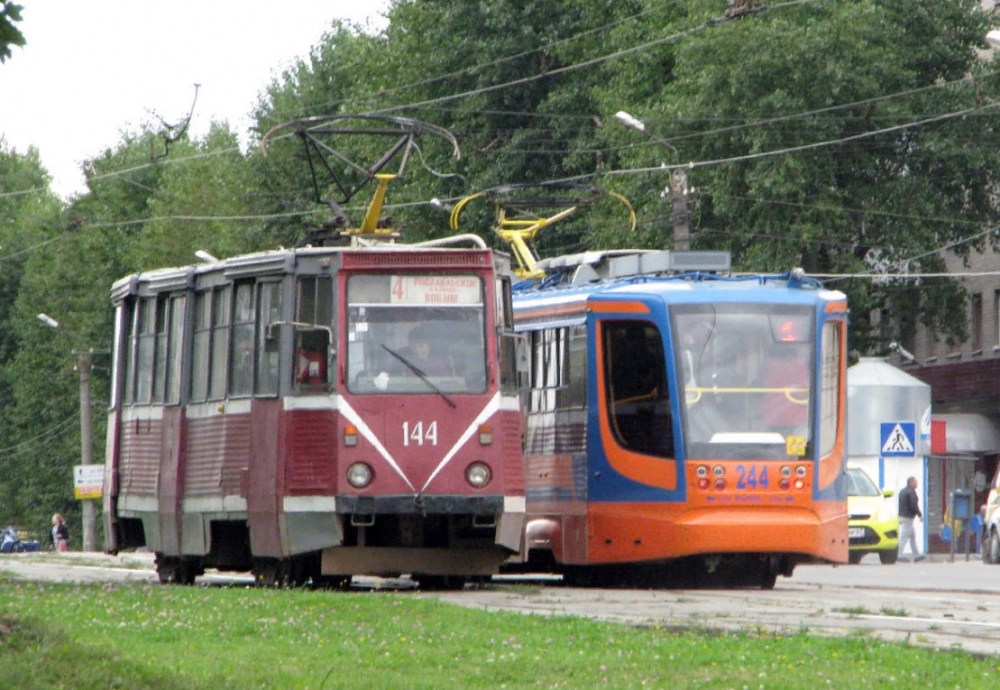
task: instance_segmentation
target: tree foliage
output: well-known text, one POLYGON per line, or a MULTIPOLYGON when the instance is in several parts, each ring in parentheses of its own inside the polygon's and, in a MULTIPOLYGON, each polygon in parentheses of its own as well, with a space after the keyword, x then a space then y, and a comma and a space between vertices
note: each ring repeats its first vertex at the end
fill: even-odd
POLYGON ((12 56, 11 46, 25 46, 25 39, 22 33, 14 24, 21 21, 21 11, 24 7, 7 0, 3 0, 0 4, 0 64, 12 56))

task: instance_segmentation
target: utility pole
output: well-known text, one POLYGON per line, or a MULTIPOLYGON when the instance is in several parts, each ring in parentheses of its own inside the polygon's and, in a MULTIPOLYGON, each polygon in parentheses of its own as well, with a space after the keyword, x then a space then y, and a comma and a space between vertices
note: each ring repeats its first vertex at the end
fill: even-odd
MULTIPOLYGON (((690 239, 687 174, 681 167, 674 167, 670 174, 670 184, 664 191, 664 195, 669 195, 672 201, 671 221, 673 228, 673 250, 678 251, 686 251, 690 249, 690 239)), ((618 111, 614 117, 627 126, 642 133, 652 140, 670 150, 676 158, 679 154, 676 148, 665 140, 647 131, 645 124, 625 111, 618 111)))
MULTIPOLYGON (((92 359, 92 353, 88 351, 77 351, 77 367, 80 379, 80 413, 81 435, 81 464, 86 465, 93 464, 93 441, 91 411, 91 397, 90 378, 92 359)), ((84 551, 96 551, 96 509, 93 499, 84 499, 82 503, 82 516, 83 526, 82 539, 84 551)))
POLYGON ((687 178, 685 171, 679 168, 673 170, 671 174, 671 187, 673 204, 672 215, 674 251, 686 251, 690 249, 690 239, 688 201, 687 178))
MULTIPOLYGON (((93 465, 93 432, 91 412, 91 388, 90 384, 92 364, 93 349, 88 350, 72 350, 77 358, 75 367, 79 375, 80 383, 80 420, 81 442, 81 465, 93 465)), ((84 551, 97 551, 96 526, 96 507, 93 499, 83 499, 81 508, 82 512, 82 545, 84 551)), ((59 322, 45 313, 39 313, 36 318, 47 326, 56 329, 61 329, 59 322)))

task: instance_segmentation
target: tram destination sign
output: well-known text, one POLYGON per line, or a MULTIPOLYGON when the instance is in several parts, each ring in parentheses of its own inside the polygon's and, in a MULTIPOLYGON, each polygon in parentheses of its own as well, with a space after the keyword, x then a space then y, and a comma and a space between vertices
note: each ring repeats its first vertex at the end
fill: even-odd
POLYGON ((477 277, 469 275, 464 276, 448 275, 425 275, 421 276, 392 276, 391 303, 396 304, 439 306, 462 305, 475 305, 481 303, 481 282, 477 277))

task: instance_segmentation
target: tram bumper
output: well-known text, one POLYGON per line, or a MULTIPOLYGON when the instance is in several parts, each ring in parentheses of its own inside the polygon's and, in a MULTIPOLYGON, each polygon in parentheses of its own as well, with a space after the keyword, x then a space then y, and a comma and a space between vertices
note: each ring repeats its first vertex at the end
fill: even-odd
POLYGON ((847 562, 847 514, 834 509, 789 506, 757 509, 716 506, 709 508, 666 507, 662 504, 634 504, 593 511, 593 537, 590 541, 591 562, 647 561, 715 554, 768 554, 792 556, 798 562, 814 561, 847 562))
POLYGON ((520 551, 525 512, 524 497, 499 495, 477 496, 443 495, 395 495, 391 496, 337 496, 335 513, 342 526, 340 542, 322 549, 322 571, 324 575, 345 574, 384 574, 414 572, 454 575, 488 575, 497 573, 501 563, 520 551))

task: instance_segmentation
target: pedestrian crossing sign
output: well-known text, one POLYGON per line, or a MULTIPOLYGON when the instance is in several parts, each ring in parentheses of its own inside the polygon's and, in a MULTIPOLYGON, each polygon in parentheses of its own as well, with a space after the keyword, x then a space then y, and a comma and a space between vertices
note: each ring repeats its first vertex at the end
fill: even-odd
POLYGON ((915 457, 915 422, 882 422, 881 427, 881 456, 885 458, 898 457, 915 457))

